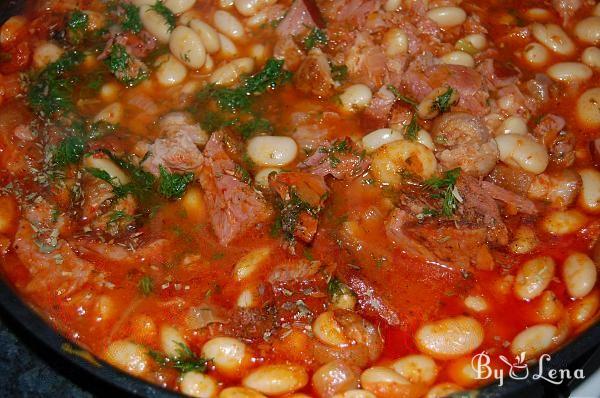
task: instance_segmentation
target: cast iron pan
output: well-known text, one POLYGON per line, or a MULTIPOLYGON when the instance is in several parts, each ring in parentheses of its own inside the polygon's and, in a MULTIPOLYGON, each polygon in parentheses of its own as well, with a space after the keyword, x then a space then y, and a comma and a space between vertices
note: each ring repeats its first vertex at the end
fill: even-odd
MULTIPOLYGON (((90 360, 76 353, 79 349, 49 326, 41 317, 20 299, 11 286, 0 277, 0 312, 5 323, 18 334, 20 339, 55 369, 83 388, 99 396, 119 396, 125 394, 151 398, 173 398, 181 395, 155 385, 148 383, 124 373, 100 360, 90 360)), ((553 369, 582 368, 586 378, 600 367, 600 323, 597 323, 560 350, 552 354, 551 360, 544 365, 545 373, 553 369)), ((481 398, 566 397, 581 381, 575 379, 556 385, 538 380, 534 380, 530 377, 524 380, 505 379, 503 387, 496 383, 483 388, 468 396, 476 396, 481 398)), ((23 5, 23 0, 0 0, 0 25, 8 18, 19 13, 23 5)), ((537 366, 533 365, 529 374, 537 373, 537 366)), ((467 396, 462 392, 460 396, 467 396)))

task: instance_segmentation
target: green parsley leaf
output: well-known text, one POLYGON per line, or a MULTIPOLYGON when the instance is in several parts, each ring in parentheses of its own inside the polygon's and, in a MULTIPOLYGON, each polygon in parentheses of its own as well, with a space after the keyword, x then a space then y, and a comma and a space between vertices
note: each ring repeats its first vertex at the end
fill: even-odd
POLYGON ((273 127, 270 122, 266 119, 262 118, 254 118, 239 125, 235 126, 235 128, 240 134, 244 139, 248 139, 260 132, 265 132, 269 133, 273 131, 273 127))
POLYGON ((149 296, 153 291, 154 287, 154 282, 151 276, 145 275, 140 279, 138 284, 138 288, 141 294, 145 296, 149 296))
POLYGON ((176 24, 176 17, 174 13, 167 7, 164 4, 161 0, 158 0, 149 8, 154 11, 163 17, 169 26, 169 32, 175 28, 176 24))
POLYGON ((314 27, 310 32, 304 39, 304 45, 306 50, 309 50, 317 46, 323 45, 327 45, 328 40, 327 33, 322 30, 314 27))
POLYGON ((331 64, 330 66, 331 72, 331 76, 333 80, 339 82, 343 82, 347 80, 348 76, 348 68, 346 65, 342 64, 341 65, 331 64))
POLYGON ((452 87, 448 87, 448 89, 434 100, 433 105, 434 109, 438 109, 441 113, 443 113, 449 110, 452 105, 450 102, 454 93, 454 89, 452 87))
POLYGON ((446 171, 442 177, 433 177, 424 181, 424 187, 432 192, 431 197, 435 199, 441 199, 441 214, 447 217, 451 217, 458 207, 458 199, 455 194, 455 186, 458 178, 461 172, 461 168, 457 168, 446 171))
POLYGON ((417 118, 415 114, 414 113, 410 123, 404 127, 404 136, 407 140, 414 141, 417 139, 418 132, 419 130, 419 126, 417 122, 417 118))
POLYGON ((76 136, 70 136, 63 139, 59 145, 55 149, 52 159, 54 164, 59 167, 78 163, 83 155, 85 146, 85 141, 83 138, 76 136))
POLYGON ((177 370, 182 373, 185 373, 191 371, 205 372, 207 369, 208 360, 197 356, 186 344, 179 342, 175 342, 178 346, 176 356, 171 357, 159 352, 151 350, 149 352, 149 356, 158 364, 163 367, 169 367, 177 370))
POLYGON ((181 175, 179 174, 171 173, 161 165, 159 167, 160 174, 158 190, 160 194, 169 199, 180 198, 185 192, 187 186, 194 178, 194 173, 186 173, 181 175))
POLYGON ((76 10, 71 13, 69 19, 67 23, 67 36, 70 42, 74 44, 80 43, 84 35, 88 25, 89 20, 89 16, 85 13, 80 10, 76 10))
POLYGON ((120 5, 124 11, 124 15, 122 19, 121 25, 124 30, 129 31, 136 34, 142 30, 142 25, 139 14, 139 7, 133 4, 124 2, 120 5))
POLYGON ((396 98, 412 106, 412 107, 416 107, 418 104, 416 101, 410 98, 405 96, 394 86, 388 83, 387 87, 394 95, 396 98))
POLYGON ((113 44, 111 48, 108 56, 104 61, 107 66, 117 79, 128 86, 135 86, 148 77, 148 71, 146 65, 136 58, 129 55, 124 45, 117 44, 113 44))

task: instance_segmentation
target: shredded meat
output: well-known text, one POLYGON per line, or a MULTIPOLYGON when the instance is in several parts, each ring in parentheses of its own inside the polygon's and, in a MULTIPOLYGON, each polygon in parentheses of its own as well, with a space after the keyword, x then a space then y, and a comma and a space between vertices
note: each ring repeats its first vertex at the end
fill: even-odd
POLYGON ((294 85, 301 91, 319 97, 329 97, 333 92, 334 82, 331 76, 331 69, 324 53, 319 48, 315 48, 310 51, 308 55, 301 64, 294 75, 294 85))
POLYGON ((328 142, 322 145, 307 159, 298 165, 299 168, 306 169, 309 173, 322 176, 330 175, 337 179, 342 179, 347 180, 355 178, 361 175, 368 169, 370 162, 362 153, 358 152, 350 138, 347 137, 344 139, 328 142))

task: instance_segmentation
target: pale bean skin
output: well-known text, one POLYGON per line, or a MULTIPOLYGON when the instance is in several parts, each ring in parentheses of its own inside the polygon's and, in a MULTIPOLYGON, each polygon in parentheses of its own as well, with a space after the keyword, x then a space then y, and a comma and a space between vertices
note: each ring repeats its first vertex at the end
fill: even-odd
POLYGON ((438 367, 434 360, 425 355, 414 354, 406 356, 395 361, 390 364, 391 368, 410 382, 414 384, 422 384, 431 385, 435 380, 438 373, 438 367))
POLYGON ((356 84, 346 88, 343 93, 339 97, 340 101, 344 110, 351 112, 367 107, 371 101, 372 97, 372 93, 370 88, 363 84, 356 84))
POLYGON ((308 383, 309 377, 307 372, 303 367, 296 365, 287 365, 281 364, 279 365, 265 365, 253 371, 243 379, 242 384, 247 387, 269 396, 276 395, 281 395, 294 392, 305 387, 308 383))
POLYGON ((166 21, 163 16, 151 9, 149 5, 142 5, 140 8, 140 19, 145 29, 156 38, 159 42, 164 43, 168 43, 171 33, 169 24, 166 21))
POLYGON ((173 357, 177 357, 181 349, 181 345, 186 345, 186 341, 178 330, 171 326, 163 325, 160 330, 160 339, 162 351, 169 356, 173 357))
POLYGON ((592 290, 596 282, 597 276, 596 266, 590 257, 583 253, 573 253, 566 258, 563 264, 562 271, 562 276, 568 292, 572 298, 581 298, 589 294, 592 290))
POLYGON ((480 33, 475 33, 473 34, 469 34, 462 39, 470 43, 475 49, 480 51, 484 50, 487 46, 487 41, 486 36, 480 33))
POLYGON ((248 388, 242 387, 230 387, 221 391, 218 398, 266 398, 266 396, 254 390, 248 388))
POLYGON ((584 324, 593 318, 597 314, 600 303, 600 296, 596 290, 588 295, 572 303, 569 308, 569 312, 571 323, 575 326, 579 326, 584 324))
POLYGON ((462 8, 458 7, 449 6, 447 7, 440 7, 434 8, 430 10, 426 14, 428 18, 432 20, 439 26, 443 28, 449 28, 457 26, 462 24, 466 19, 466 12, 462 8))
POLYGON ((105 157, 98 157, 94 155, 84 156, 83 162, 83 166, 87 168, 99 169, 107 173, 117 184, 124 185, 131 181, 128 176, 124 172, 117 164, 110 159, 105 157))
POLYGON ((472 365, 472 361, 471 357, 463 357, 452 361, 447 365, 446 370, 451 380, 462 386, 467 387, 472 387, 482 381, 477 377, 479 376, 476 369, 474 369, 472 365))
POLYGON ((19 15, 20 16, 13 16, 7 19, 4 23, 0 28, 0 44, 5 45, 10 43, 15 40, 19 31, 24 27, 28 20, 24 17, 19 15))
POLYGON ((537 301, 536 315, 536 319, 541 322, 558 322, 562 316, 564 311, 564 307, 559 299, 554 292, 547 290, 541 295, 537 301))
POLYGON ((454 65, 458 65, 472 68, 476 64, 472 56, 466 52, 462 51, 453 51, 448 53, 441 57, 441 61, 446 64, 454 65))
POLYGON ((318 316, 313 322, 312 329, 313 333, 318 339, 324 343, 334 347, 342 347, 350 343, 350 342, 345 335, 341 327, 336 320, 332 311, 325 311, 318 316))
POLYGON ((246 344, 236 338, 228 337, 215 337, 205 343, 202 349, 202 355, 206 358, 211 358, 216 369, 220 372, 227 375, 235 375, 240 373, 240 371, 247 361, 248 359, 247 355, 248 351, 246 344))
POLYGON ((542 226, 545 230, 547 232, 553 235, 565 235, 575 233, 585 226, 588 220, 586 216, 578 210, 573 209, 562 211, 555 211, 547 215, 542 221, 542 226))
POLYGON ((429 149, 433 151, 435 148, 432 138, 428 131, 424 130, 425 129, 420 129, 417 133, 416 141, 429 149))
POLYGON ((353 390, 350 390, 343 393, 334 395, 332 398, 377 398, 374 394, 369 391, 357 389, 353 390))
POLYGON ((383 38, 383 45, 385 49, 385 52, 388 57, 393 57, 408 53, 408 38, 407 34, 402 30, 397 28, 393 28, 388 30, 385 34, 383 38))
POLYGON ((598 105, 600 102, 600 86, 595 88, 591 88, 584 92, 578 99, 576 109, 576 114, 579 122, 584 126, 591 129, 600 127, 600 108, 598 105))
POLYGON ((583 82, 591 78, 593 73, 590 67, 582 63, 576 62, 562 62, 550 66, 547 70, 547 75, 551 78, 556 81, 568 83, 576 83, 583 82))
POLYGON ((201 38, 193 29, 185 26, 177 26, 171 33, 169 41, 169 48, 172 54, 180 61, 192 69, 199 69, 204 65, 206 58, 206 51, 201 38))
POLYGON ((515 232, 513 239, 510 243, 509 247, 512 252, 516 254, 523 254, 528 253, 532 251, 536 248, 539 243, 539 240, 536 235, 534 230, 532 228, 525 226, 520 226, 515 232))
POLYGON ((362 388, 375 394, 376 396, 384 398, 397 396, 401 396, 402 392, 406 392, 410 387, 410 382, 392 369, 386 367, 374 366, 363 371, 360 378, 362 388))
POLYGON ((52 42, 43 42, 35 48, 32 58, 33 60, 33 64, 36 68, 41 69, 45 67, 49 64, 56 61, 60 58, 64 51, 61 47, 52 42))
POLYGON ((550 257, 545 256, 532 259, 524 263, 519 269, 516 275, 515 282, 513 288, 515 295, 522 300, 530 300, 542 294, 551 282, 555 272, 555 261, 550 257))
POLYGON ((262 247, 253 250, 247 254, 242 257, 236 264, 233 271, 233 275, 235 280, 239 282, 251 276, 258 268, 270 255, 272 251, 270 247, 262 247))
POLYGON ((254 68, 254 59, 246 57, 234 60, 216 69, 210 77, 209 81, 213 84, 227 86, 232 84, 238 81, 242 75, 250 73, 254 68))
POLYGON ((312 385, 319 397, 325 398, 329 398, 336 394, 358 388, 360 373, 360 369, 350 365, 342 361, 332 361, 322 366, 315 371, 312 377, 312 385))
MULTIPOLYGON (((439 109, 434 106, 435 100, 440 96, 446 93, 449 87, 442 86, 435 89, 430 92, 418 105, 416 109, 418 116, 422 119, 429 120, 435 118, 439 113, 439 109)), ((453 91, 449 98, 448 103, 450 106, 455 104, 459 99, 459 95, 457 90, 453 90, 453 91)))
POLYGON ((165 54, 157 58, 155 65, 157 65, 155 72, 156 78, 160 85, 167 87, 173 86, 182 83, 187 76, 188 71, 185 65, 179 61, 173 55, 165 54))
POLYGON ((528 132, 526 121, 521 117, 517 116, 511 116, 506 118, 495 131, 495 135, 506 134, 513 134, 526 135, 528 132))
POLYGON ((237 299, 236 304, 238 307, 243 308, 251 308, 255 307, 257 303, 255 299, 257 295, 255 292, 255 289, 251 288, 245 288, 240 294, 237 299))
POLYGON ((577 23, 574 29, 574 33, 577 38, 585 43, 597 45, 600 44, 600 16, 591 16, 582 20, 577 23))
POLYGON ((233 40, 240 40, 245 37, 245 33, 244 28, 240 21, 233 15, 226 11, 222 10, 217 10, 213 17, 213 23, 215 28, 220 32, 228 37, 233 40))
POLYGON ((226 36, 221 33, 218 34, 219 39, 220 49, 220 54, 225 58, 232 58, 238 55, 238 50, 236 46, 233 41, 226 36))
POLYGON ((164 0, 164 5, 168 8, 175 14, 180 14, 186 11, 187 11, 193 7, 196 1, 197 0, 164 0))
POLYGON ((386 1, 383 6, 384 10, 389 12, 399 10, 397 9, 401 9, 402 5, 402 0, 386 0, 386 1))
POLYGON ((581 61, 588 66, 593 69, 600 69, 600 48, 596 47, 588 47, 582 52, 581 57, 581 61))
POLYGON ((547 65, 550 55, 546 47, 538 43, 531 43, 526 46, 523 51, 523 56, 526 62, 533 67, 537 67, 537 68, 547 65))
POLYGON ((267 167, 259 170, 254 176, 254 180, 255 184, 259 186, 264 188, 269 186, 268 178, 271 173, 275 173, 276 174, 282 171, 281 170, 280 168, 272 167, 267 167))
POLYGON ((268 4, 269 4, 269 1, 263 0, 234 0, 234 5, 237 11, 242 15, 246 17, 250 17, 254 15, 268 4))
POLYGON ((454 393, 461 391, 462 389, 461 387, 453 383, 445 382, 447 383, 441 383, 433 386, 427 393, 423 398, 443 398, 448 396, 454 393))
POLYGON ((362 144, 367 153, 371 153, 373 152, 382 146, 391 142, 401 140, 403 136, 401 132, 388 128, 380 128, 382 129, 375 130, 366 135, 362 139, 362 144))
POLYGON ((532 199, 544 201, 553 208, 559 209, 563 209, 574 203, 580 191, 582 184, 580 174, 569 168, 540 174, 533 177, 527 192, 527 196, 532 199))
POLYGON ((183 374, 180 381, 180 391, 185 395, 198 398, 212 398, 217 396, 218 388, 218 384, 212 377, 196 371, 191 371, 183 374))
POLYGON ((480 296, 470 295, 465 298, 464 302, 465 306, 466 307, 472 311, 479 312, 485 312, 488 308, 489 307, 487 301, 482 297, 480 296))
POLYGON ((476 319, 465 316, 458 316, 427 323, 421 326, 417 331, 415 335, 415 341, 418 349, 422 352, 436 359, 453 359, 472 352, 480 346, 483 341, 484 335, 484 331, 481 325, 476 319))
POLYGON ((560 55, 567 56, 573 54, 575 51, 575 46, 573 42, 560 26, 555 24, 549 24, 543 25, 539 23, 535 23, 531 25, 531 31, 534 37, 542 44, 552 51, 560 55))
POLYGON ((526 171, 536 174, 542 173, 547 167, 549 160, 548 152, 545 147, 528 136, 519 134, 503 134, 495 138, 498 147, 500 160, 510 166, 519 167, 526 171))
POLYGON ((202 191, 196 187, 189 187, 183 197, 181 201, 182 205, 185 210, 188 217, 189 218, 197 222, 201 222, 207 219, 208 212, 202 191))
POLYGON ((402 179, 399 172, 405 170, 413 173, 425 179, 429 178, 437 172, 437 161, 432 151, 425 146, 417 142, 401 139, 384 145, 377 149, 373 156, 371 170, 375 178, 382 183, 396 187, 402 183, 402 179))
POLYGON ((117 100, 120 91, 122 86, 115 82, 110 82, 102 85, 99 92, 101 99, 105 102, 113 102, 117 100))
POLYGON ((515 336, 510 347, 511 352, 515 355, 520 355, 521 353, 525 353, 525 359, 531 359, 548 350, 554 345, 558 330, 556 326, 548 324, 539 324, 527 328, 515 336))
POLYGON ((296 158, 298 151, 298 147, 296 143, 292 138, 283 136, 259 136, 251 138, 248 142, 247 149, 248 156, 257 164, 261 166, 271 167, 288 165, 296 158))
POLYGON ((98 112, 93 119, 95 123, 101 121, 106 122, 112 124, 119 124, 124 116, 124 110, 123 106, 119 101, 114 103, 110 104, 105 107, 98 112))
POLYGON ((591 168, 586 168, 578 171, 582 181, 582 187, 578 199, 579 206, 585 211, 589 213, 596 214, 600 212, 600 173, 598 170, 591 168))
POLYGON ((200 37, 205 47, 207 53, 212 54, 216 53, 220 50, 221 46, 218 33, 213 27, 203 21, 199 19, 194 18, 189 21, 189 27, 195 31, 200 37))
POLYGON ((149 359, 147 355, 147 351, 143 346, 124 340, 118 340, 111 343, 106 350, 104 358, 110 363, 120 369, 130 374, 138 376, 143 374, 149 368, 149 359))

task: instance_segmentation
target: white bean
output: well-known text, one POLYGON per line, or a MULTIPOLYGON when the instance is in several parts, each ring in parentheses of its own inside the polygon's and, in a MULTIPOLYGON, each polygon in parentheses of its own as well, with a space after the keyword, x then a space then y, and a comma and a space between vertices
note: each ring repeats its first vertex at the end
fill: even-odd
POLYGON ((383 7, 385 11, 389 12, 396 11, 402 8, 402 0, 386 0, 383 7))
POLYGON ((483 341, 484 335, 484 330, 480 323, 474 318, 465 316, 458 316, 427 323, 421 326, 417 331, 415 335, 415 341, 418 349, 422 352, 436 359, 453 359, 472 352, 480 346, 483 341))
MULTIPOLYGON (((437 88, 432 90, 417 106, 416 110, 419 117, 423 119, 429 120, 435 118, 440 112, 439 107, 435 106, 437 98, 444 94, 448 92, 449 88, 445 86, 441 86, 437 88)), ((447 102, 449 106, 454 105, 459 99, 459 95, 457 90, 451 90, 450 97, 447 102)))
POLYGON ((545 290, 542 294, 537 301, 535 311, 536 319, 542 322, 555 322, 559 321, 563 313, 564 308, 560 300, 555 293, 550 290, 545 290))
POLYGON ((526 62, 530 65, 534 67, 541 67, 545 65, 548 61, 550 57, 549 50, 548 52, 547 48, 538 43, 530 43, 524 48, 523 53, 524 58, 526 62))
POLYGON ((257 295, 255 292, 255 289, 251 288, 245 288, 239 295, 236 302, 237 307, 244 308, 252 308, 256 306, 256 301, 255 299, 257 295))
POLYGON ((254 59, 246 57, 233 60, 224 65, 221 66, 214 71, 209 79, 210 83, 218 85, 223 85, 225 86, 230 85, 238 81, 241 77, 243 75, 250 73, 254 68, 254 59))
POLYGON ((108 347, 105 353, 105 357, 106 361, 126 372, 135 375, 141 375, 149 368, 149 360, 146 349, 140 345, 124 340, 118 340, 111 343, 108 347))
POLYGON ((374 394, 369 391, 357 389, 353 390, 350 390, 343 393, 337 394, 332 397, 333 398, 377 398, 374 394))
POLYGON ((43 42, 35 48, 32 58, 34 67, 41 69, 51 63, 56 61, 60 58, 64 51, 63 49, 56 44, 52 42, 43 42))
POLYGON ((247 151, 248 155, 252 161, 261 166, 284 166, 290 163, 296 158, 298 150, 298 146, 292 138, 283 136, 257 136, 249 139, 247 146, 247 151))
POLYGON ((180 14, 186 11, 187 11, 193 7, 196 1, 197 0, 164 0, 164 5, 168 8, 175 14, 180 14))
POLYGON ((251 389, 243 387, 230 387, 221 391, 218 398, 265 398, 265 395, 251 389))
POLYGON ((561 62, 551 66, 546 70, 549 77, 556 81, 569 83, 582 82, 591 78, 593 73, 590 67, 582 63, 576 62, 561 62))
POLYGON ((596 45, 600 43, 600 16, 591 16, 582 20, 577 23, 574 29, 574 33, 577 38, 583 42, 596 45))
POLYGON ((272 173, 278 174, 277 173, 281 172, 281 168, 269 167, 268 167, 260 169, 255 175, 254 178, 255 185, 256 184, 261 187, 265 188, 269 186, 269 175, 272 173))
POLYGON ((266 2, 263 0, 234 0, 234 5, 238 12, 242 15, 248 17, 255 15, 261 8, 265 6, 266 2))
POLYGON ((600 128, 600 105, 600 86, 595 88, 591 88, 584 92, 578 99, 576 107, 576 114, 580 123, 589 128, 600 128))
POLYGON ((93 121, 97 122, 101 121, 112 124, 119 124, 122 119, 124 114, 124 110, 123 106, 120 102, 116 102, 106 106, 102 109, 94 116, 93 121))
POLYGON ((588 47, 582 52, 581 57, 582 62, 588 66, 593 69, 600 69, 600 48, 596 47, 588 47))
POLYGON ((99 94, 102 100, 106 102, 114 102, 118 97, 120 90, 122 86, 115 82, 110 82, 102 85, 100 89, 99 94))
POLYGON ((572 298, 581 298, 590 293, 596 283, 597 275, 596 266, 590 257, 583 253, 573 253, 566 258, 563 264, 562 275, 567 290, 572 298))
POLYGON ((403 396, 402 391, 406 391, 410 385, 409 381, 393 370, 389 368, 380 366, 374 366, 363 371, 360 379, 362 388, 371 392, 378 396, 386 397, 399 396, 403 396))
POLYGON ((363 137, 362 138, 362 144, 367 153, 372 153, 380 147, 391 142, 397 141, 403 138, 403 135, 399 131, 393 130, 389 128, 382 128, 371 132, 363 137))
POLYGON ((340 325, 336 320, 333 311, 326 311, 322 313, 313 321, 312 328, 313 333, 318 339, 324 343, 334 347, 342 347, 349 343, 349 342, 340 325))
POLYGON ((214 62, 210 54, 207 54, 205 62, 201 70, 202 73, 210 73, 213 71, 214 67, 214 62))
POLYGON ((159 42, 164 43, 168 43, 171 33, 171 28, 164 17, 160 14, 155 11, 148 5, 142 5, 140 8, 140 19, 145 29, 156 38, 159 42))
POLYGON ((526 11, 525 15, 529 20, 538 21, 546 21, 552 18, 552 14, 546 9, 542 8, 531 8, 526 11))
POLYGON ((459 65, 472 68, 475 63, 473 57, 468 53, 464 51, 451 51, 441 57, 441 61, 446 64, 455 65, 459 65))
POLYGON ((238 50, 235 44, 226 36, 221 33, 219 33, 220 53, 223 57, 227 58, 231 58, 237 56, 238 54, 238 50))
POLYGON ((178 26, 172 31, 169 42, 169 49, 174 56, 189 67, 193 69, 198 69, 202 67, 206 59, 206 51, 201 38, 195 31, 188 27, 184 26, 178 26))
POLYGON ((407 34, 402 30, 397 28, 393 28, 388 30, 385 34, 383 38, 383 45, 385 49, 385 52, 388 57, 394 57, 399 55, 406 54, 408 50, 408 38, 407 34))
POLYGON ((235 280, 239 282, 251 276, 266 259, 268 259, 272 251, 270 247, 263 247, 254 249, 250 252, 242 257, 236 264, 233 270, 233 275, 235 280))
POLYGON ((527 226, 521 225, 515 232, 513 239, 509 245, 511 251, 516 254, 523 254, 531 252, 538 245, 539 241, 533 229, 527 226))
POLYGON ((488 304, 484 297, 479 296, 471 295, 470 295, 465 298, 464 303, 465 307, 466 307, 471 310, 477 312, 483 312, 487 310, 488 308, 488 304))
POLYGON ((326 363, 315 371, 312 377, 312 385, 319 397, 328 398, 336 394, 349 390, 358 388, 359 382, 360 370, 340 360, 337 360, 326 363))
POLYGON ((546 216, 542 221, 542 226, 545 230, 547 232, 553 235, 565 235, 575 233, 585 226, 588 220, 584 214, 575 209, 568 209, 570 210, 558 211, 560 210, 554 211, 546 216))
POLYGON ((420 129, 417 133, 416 141, 429 149, 433 151, 435 148, 432 138, 428 131, 424 130, 425 129, 420 129))
POLYGON ((17 16, 13 16, 7 19, 4 23, 0 28, 0 44, 6 45, 16 40, 19 31, 25 27, 27 20, 24 16, 19 15, 17 16))
POLYGON ((496 137, 495 139, 498 147, 500 160, 510 166, 519 167, 526 171, 536 174, 542 173, 546 168, 549 161, 549 157, 546 148, 541 144, 533 140, 530 136, 517 134, 505 134, 496 137))
POLYGON ((573 54, 575 51, 575 46, 573 42, 560 26, 555 24, 548 24, 544 25, 539 23, 535 23, 531 25, 531 32, 536 39, 550 50, 560 55, 567 56, 573 54))
POLYGON ((230 8, 234 6, 234 0, 218 0, 219 7, 225 9, 226 9, 230 8))
POLYGON ((480 51, 484 50, 487 46, 487 41, 486 36, 480 33, 473 33, 475 34, 470 34, 464 37, 463 40, 464 40, 472 45, 476 50, 480 51))
POLYGON ((251 47, 250 48, 249 55, 257 61, 262 61, 266 59, 268 55, 268 50, 266 46, 262 44, 256 44, 251 47))
POLYGON ((162 351, 169 356, 173 357, 177 357, 181 350, 181 346, 186 344, 185 340, 181 334, 178 330, 171 326, 163 325, 160 330, 160 338, 162 351))
POLYGON ((473 366, 471 357, 463 357, 452 361, 448 364, 446 368, 446 372, 449 376, 451 380, 462 386, 466 387, 470 387, 474 386, 478 383, 481 383, 481 379, 477 369, 473 366))
POLYGON ((390 366, 393 370, 405 378, 411 383, 416 384, 424 384, 429 385, 433 383, 438 373, 438 368, 434 360, 429 357, 424 355, 415 354, 413 355, 408 355, 393 362, 390 366))
POLYGON ((429 19, 433 20, 437 25, 443 28, 449 28, 454 27, 460 25, 465 22, 467 16, 465 11, 461 7, 447 6, 445 7, 440 7, 434 8, 428 11, 426 15, 429 19))
POLYGON ((248 360, 247 354, 248 350, 245 344, 236 338, 228 337, 215 337, 205 343, 202 349, 202 355, 206 358, 211 358, 214 365, 218 371, 227 375, 234 375, 238 374, 244 365, 244 362, 248 360))
POLYGON ((167 87, 179 84, 183 82, 187 75, 187 68, 173 56, 168 54, 161 55, 163 56, 158 57, 155 63, 156 66, 155 73, 157 80, 161 85, 167 87))
POLYGON ((578 203, 582 209, 590 213, 595 214, 600 212, 600 172, 593 168, 586 168, 578 171, 582 181, 582 187, 578 199, 578 203))
POLYGON ((213 18, 213 22, 216 29, 223 34, 234 40, 239 40, 243 38, 245 34, 243 26, 239 20, 234 16, 228 12, 221 10, 217 10, 214 14, 213 18))
POLYGON ((436 384, 428 391, 424 398, 442 398, 447 397, 454 393, 459 392, 463 389, 456 384, 447 382, 444 383, 436 384))
POLYGON ((308 374, 303 367, 296 365, 275 364, 277 365, 265 365, 253 371, 243 379, 242 384, 246 387, 253 389, 267 395, 281 395, 299 390, 307 385, 309 378, 308 374))
POLYGON ((130 180, 129 178, 117 164, 110 159, 106 157, 92 154, 84 157, 83 162, 83 166, 86 168, 97 169, 101 170, 105 172, 110 176, 111 180, 120 185, 126 185, 130 180))
POLYGON ((426 179, 430 177, 437 172, 437 161, 432 151, 425 146, 417 142, 401 139, 384 145, 378 148, 373 156, 371 170, 375 178, 382 183, 393 186, 399 186, 403 181, 399 172, 403 171, 408 171, 426 179))
POLYGON ((194 18, 189 21, 189 27, 195 31, 200 37, 204 45, 207 52, 211 54, 218 52, 221 46, 219 38, 218 33, 214 28, 203 21, 199 19, 194 18))
POLYGON ((592 293, 581 299, 577 300, 570 306, 569 311, 570 319, 572 323, 577 326, 581 325, 592 319, 597 312, 600 305, 600 297, 597 291, 592 292, 592 293))
POLYGON ((200 398, 211 398, 216 397, 218 390, 218 385, 214 378, 197 371, 191 371, 183 374, 181 378, 179 386, 182 393, 188 396, 200 398))
POLYGON ((525 354, 525 359, 531 359, 548 350, 554 343, 558 330, 556 326, 548 324, 539 324, 527 328, 514 337, 510 347, 511 352, 515 355, 525 354))
POLYGON ((506 134, 515 134, 526 135, 528 132, 526 121, 521 117, 517 116, 510 116, 504 120, 501 124, 495 131, 495 135, 506 134))
POLYGON ((516 275, 513 291, 517 297, 523 300, 530 300, 540 295, 548 286, 554 277, 555 269, 555 261, 550 257, 544 256, 542 257, 537 257, 526 262, 521 266, 516 275))
POLYGON ((363 84, 356 84, 346 88, 343 93, 338 96, 344 109, 349 112, 355 111, 366 107, 370 104, 372 97, 372 93, 371 89, 367 86, 363 84))

